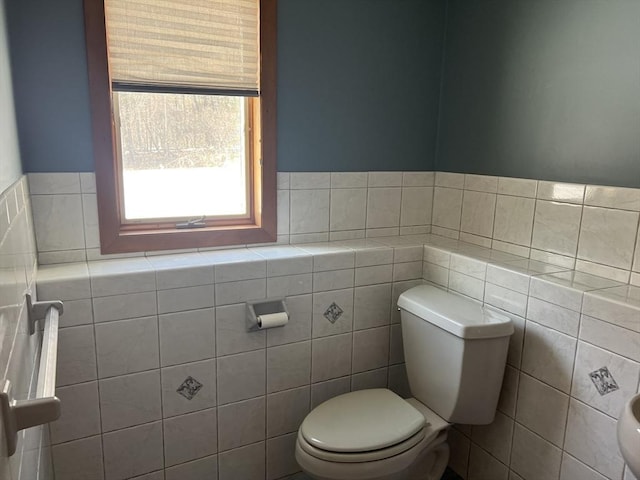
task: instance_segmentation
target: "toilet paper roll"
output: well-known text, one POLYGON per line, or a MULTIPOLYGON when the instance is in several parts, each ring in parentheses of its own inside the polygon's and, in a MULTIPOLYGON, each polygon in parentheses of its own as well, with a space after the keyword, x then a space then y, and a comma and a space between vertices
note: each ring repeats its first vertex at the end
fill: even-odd
POLYGON ((259 329, 264 329, 282 326, 288 323, 288 316, 287 312, 277 312, 279 313, 266 314, 257 316, 257 324, 259 329))

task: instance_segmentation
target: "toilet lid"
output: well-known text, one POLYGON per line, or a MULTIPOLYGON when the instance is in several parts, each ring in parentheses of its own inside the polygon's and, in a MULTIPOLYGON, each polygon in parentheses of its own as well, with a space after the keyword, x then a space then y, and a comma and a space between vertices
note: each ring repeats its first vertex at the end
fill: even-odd
POLYGON ((389 447, 399 443, 414 435, 425 426, 425 418, 420 412, 396 394, 386 389, 368 389, 349 393, 332 398, 315 408, 305 419, 300 427, 300 431, 306 441, 313 446, 323 450, 335 452, 365 452, 389 447))

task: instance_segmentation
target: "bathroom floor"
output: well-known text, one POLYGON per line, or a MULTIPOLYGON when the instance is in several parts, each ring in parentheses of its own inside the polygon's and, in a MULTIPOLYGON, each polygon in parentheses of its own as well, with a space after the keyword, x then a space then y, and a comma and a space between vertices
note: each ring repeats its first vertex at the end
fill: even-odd
MULTIPOLYGON (((454 471, 447 467, 447 468, 440 480, 464 480, 459 476, 454 471)), ((288 478, 287 480, 310 480, 312 479, 305 474, 301 472, 288 478)))

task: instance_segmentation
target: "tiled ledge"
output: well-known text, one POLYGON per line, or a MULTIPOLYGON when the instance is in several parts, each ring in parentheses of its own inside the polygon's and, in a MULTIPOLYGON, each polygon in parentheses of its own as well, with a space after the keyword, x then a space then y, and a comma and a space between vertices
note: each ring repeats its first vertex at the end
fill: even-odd
MULTIPOLYGON (((355 269, 354 286, 376 284, 376 275, 387 276, 380 267, 391 269, 393 282, 419 278, 523 317, 529 305, 537 299, 571 311, 581 313, 636 332, 640 332, 640 287, 495 250, 435 235, 411 235, 296 245, 282 245, 108 260, 46 266, 39 267, 37 282, 38 296, 43 299, 72 300, 207 285, 229 284, 238 289, 249 289, 236 294, 222 287, 215 289, 215 305, 221 305, 260 298, 289 295, 297 287, 274 282, 252 293, 249 280, 279 277, 292 277, 292 282, 323 282, 321 272, 355 269), (295 276, 312 273, 313 277, 302 279, 295 276), (420 263, 423 270, 416 271, 420 263)), ((577 325, 566 325, 567 333, 577 335, 577 325)), ((341 286, 327 284, 327 291, 341 286)))

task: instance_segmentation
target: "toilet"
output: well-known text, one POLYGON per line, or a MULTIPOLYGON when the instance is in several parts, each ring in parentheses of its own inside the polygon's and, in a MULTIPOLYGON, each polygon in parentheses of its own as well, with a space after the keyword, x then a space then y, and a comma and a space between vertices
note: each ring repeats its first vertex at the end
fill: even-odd
POLYGON ((335 397, 319 405, 307 415, 299 428, 295 452, 296 460, 305 473, 317 480, 440 480, 449 460, 449 448, 446 441, 448 428, 454 423, 480 425, 491 423, 494 418, 504 372, 509 341, 514 329, 509 318, 476 302, 429 285, 421 285, 404 292, 399 299, 405 359, 409 385, 413 398, 404 399, 385 388, 356 391, 335 397))

